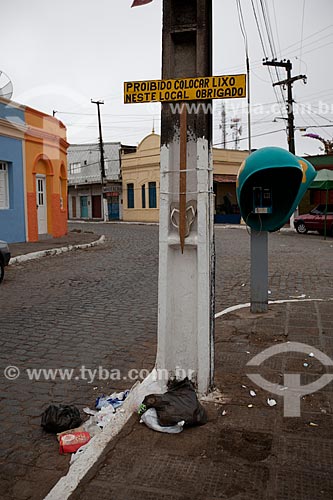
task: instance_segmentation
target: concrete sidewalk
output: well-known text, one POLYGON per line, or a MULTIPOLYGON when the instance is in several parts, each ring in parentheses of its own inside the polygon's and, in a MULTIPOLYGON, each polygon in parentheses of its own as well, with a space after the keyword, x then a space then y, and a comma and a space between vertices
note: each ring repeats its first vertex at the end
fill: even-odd
POLYGON ((69 231, 67 235, 59 238, 51 238, 43 239, 37 242, 14 243, 8 244, 11 252, 11 256, 14 257, 21 255, 25 255, 29 253, 37 252, 51 249, 65 247, 71 245, 78 245, 83 244, 90 243, 97 240, 99 236, 94 233, 90 231, 87 231, 75 229, 76 230, 69 231))
POLYGON ((259 373, 267 380, 283 385, 283 374, 288 373, 300 373, 302 386, 320 378, 324 372, 333 373, 333 367, 325 367, 316 358, 303 353, 278 354, 265 361, 260 367, 250 368, 245 365, 252 357, 267 348, 289 341, 305 343, 333 358, 333 302, 326 300, 271 305, 266 315, 252 315, 247 308, 216 319, 216 365, 215 382, 224 397, 213 403, 205 403, 210 420, 205 426, 185 429, 180 435, 159 434, 140 424, 138 416, 134 415, 115 440, 111 442, 103 457, 85 478, 71 498, 83 500, 91 498, 125 500, 213 500, 222 499, 247 500, 332 500, 333 493, 333 381, 319 391, 304 397, 301 402, 301 416, 293 418, 283 416, 283 397, 271 394, 258 387, 247 377, 247 373, 259 373), (268 405, 267 398, 273 398, 278 403, 272 407, 268 405), (252 397, 249 391, 256 391, 252 397))

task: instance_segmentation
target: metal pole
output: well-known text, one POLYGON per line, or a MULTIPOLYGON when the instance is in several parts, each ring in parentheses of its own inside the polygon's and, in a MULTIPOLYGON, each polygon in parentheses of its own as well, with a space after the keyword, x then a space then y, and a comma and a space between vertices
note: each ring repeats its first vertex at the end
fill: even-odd
POLYGON ((324 238, 326 241, 327 233, 327 217, 328 201, 328 188, 326 191, 326 202, 325 213, 324 230, 324 238))
POLYGON ((268 231, 256 231, 251 228, 251 313, 265 313, 268 309, 268 231))

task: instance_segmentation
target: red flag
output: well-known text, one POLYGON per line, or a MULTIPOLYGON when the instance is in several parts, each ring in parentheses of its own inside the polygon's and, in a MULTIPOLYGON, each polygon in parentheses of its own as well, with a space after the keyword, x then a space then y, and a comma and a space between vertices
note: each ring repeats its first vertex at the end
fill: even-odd
POLYGON ((153 1, 154 0, 134 0, 132 5, 130 6, 132 7, 141 6, 149 3, 153 1))

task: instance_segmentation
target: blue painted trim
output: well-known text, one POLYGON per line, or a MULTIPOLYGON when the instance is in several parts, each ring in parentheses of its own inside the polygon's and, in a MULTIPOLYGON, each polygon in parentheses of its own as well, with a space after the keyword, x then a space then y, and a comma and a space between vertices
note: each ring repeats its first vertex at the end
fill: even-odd
POLYGON ((24 183, 23 164, 23 140, 11 138, 10 137, 0 136, 0 161, 4 161, 8 163, 9 191, 9 209, 0 209, 0 240, 4 240, 10 243, 26 241, 25 218, 24 183))

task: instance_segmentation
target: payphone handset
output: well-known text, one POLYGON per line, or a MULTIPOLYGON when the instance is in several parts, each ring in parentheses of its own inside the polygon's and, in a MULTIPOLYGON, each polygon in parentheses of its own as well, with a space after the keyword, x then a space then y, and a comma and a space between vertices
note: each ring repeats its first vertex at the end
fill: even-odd
POLYGON ((253 189, 253 213, 258 214, 272 214, 272 189, 268 187, 256 186, 253 189))

